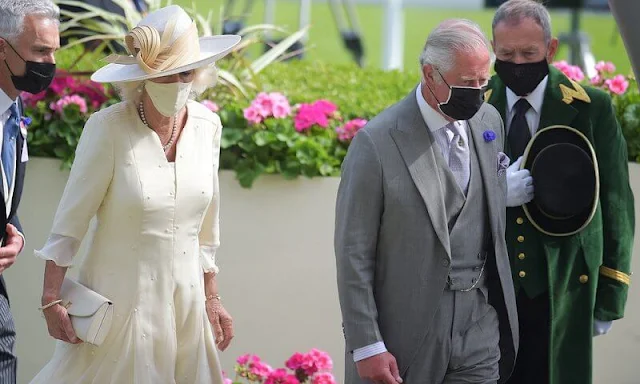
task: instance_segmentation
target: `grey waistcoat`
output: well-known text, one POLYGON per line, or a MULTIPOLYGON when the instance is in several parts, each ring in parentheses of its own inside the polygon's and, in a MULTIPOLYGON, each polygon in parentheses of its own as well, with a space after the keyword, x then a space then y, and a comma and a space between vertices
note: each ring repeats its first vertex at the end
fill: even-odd
MULTIPOLYGON (((438 149, 434 151, 439 170, 440 184, 443 191, 445 209, 450 236, 451 262, 451 268, 448 288, 452 290, 461 290, 470 288, 476 283, 486 257, 486 245, 490 238, 489 232, 490 228, 486 200, 484 194, 483 182, 472 136, 468 131, 469 147, 470 145, 470 181, 466 198, 455 180, 447 162, 438 149)), ((485 278, 486 271, 482 272, 481 281, 485 278)), ((481 286, 483 281, 475 286, 481 286)))

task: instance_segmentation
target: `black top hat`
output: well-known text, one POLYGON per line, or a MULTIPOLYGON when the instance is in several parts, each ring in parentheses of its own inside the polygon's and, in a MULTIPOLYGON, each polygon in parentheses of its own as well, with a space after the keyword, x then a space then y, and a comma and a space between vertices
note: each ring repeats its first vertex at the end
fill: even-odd
POLYGON ((581 231, 590 223, 596 211, 599 194, 599 178, 597 161, 594 149, 588 139, 579 131, 571 127, 560 125, 553 125, 538 131, 530 141, 525 150, 521 167, 529 170, 534 182, 534 199, 523 206, 525 214, 535 228, 545 234, 552 236, 569 236, 581 231))

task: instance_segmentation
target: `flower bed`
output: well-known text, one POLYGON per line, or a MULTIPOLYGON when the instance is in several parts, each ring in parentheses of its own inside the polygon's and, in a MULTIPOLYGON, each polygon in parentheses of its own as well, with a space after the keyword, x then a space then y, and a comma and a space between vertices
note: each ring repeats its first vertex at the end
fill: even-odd
MULTIPOLYGON (((221 169, 234 170, 241 185, 248 188, 263 174, 280 174, 285 178, 338 176, 351 139, 366 122, 385 108, 403 98, 418 82, 415 76, 395 71, 388 72, 372 69, 361 69, 353 65, 300 62, 274 64, 260 73, 256 80, 260 90, 247 99, 240 97, 216 97, 215 90, 202 96, 201 102, 220 115, 224 127, 222 140, 221 169)), ((56 79, 49 90, 37 95, 25 97, 26 114, 32 121, 29 127, 29 142, 31 155, 60 158, 67 167, 72 162, 76 145, 84 124, 92 112, 119 101, 111 88, 90 82, 87 77, 75 77, 63 72, 56 79)), ((640 161, 640 96, 634 77, 615 74, 615 68, 611 63, 599 62, 596 67, 599 75, 587 80, 581 70, 562 61, 553 64, 575 81, 603 89, 611 95, 623 132, 626 137, 631 161, 640 161)))
POLYGON ((259 356, 250 354, 246 354, 239 357, 236 362, 235 371, 235 379, 225 378, 225 384, 239 384, 250 383, 273 384, 336 384, 335 378, 331 372, 333 365, 331 357, 325 352, 315 349, 313 349, 307 353, 303 353, 295 352, 285 363, 285 368, 279 368, 275 369, 265 362, 261 360, 259 356))

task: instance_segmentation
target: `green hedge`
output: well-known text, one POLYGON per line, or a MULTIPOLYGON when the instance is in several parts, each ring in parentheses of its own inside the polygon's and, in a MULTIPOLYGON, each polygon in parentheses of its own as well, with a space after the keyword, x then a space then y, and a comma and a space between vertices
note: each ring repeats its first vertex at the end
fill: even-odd
POLYGON ((260 74, 259 79, 262 89, 268 92, 275 91, 282 92, 295 102, 311 102, 318 99, 328 99, 335 103, 344 114, 346 118, 354 118, 361 117, 370 119, 385 108, 407 95, 409 91, 419 83, 419 79, 415 75, 397 71, 386 71, 369 68, 362 69, 355 65, 339 65, 324 63, 301 61, 274 64, 260 74))

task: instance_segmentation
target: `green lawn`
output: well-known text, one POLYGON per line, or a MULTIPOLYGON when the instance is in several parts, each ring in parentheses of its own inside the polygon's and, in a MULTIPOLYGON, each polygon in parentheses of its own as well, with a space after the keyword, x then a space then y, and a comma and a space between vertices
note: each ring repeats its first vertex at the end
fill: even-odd
MULTIPOLYGON (((493 11, 465 11, 423 7, 421 8, 405 8, 405 33, 404 60, 405 70, 417 71, 417 59, 429 31, 442 20, 453 17, 461 17, 473 20, 480 24, 489 36, 493 11)), ((310 31, 308 44, 309 50, 308 59, 343 63, 351 61, 350 53, 344 49, 327 3, 313 3, 311 19, 312 27, 310 31)), ((620 71, 626 74, 630 71, 630 64, 613 18, 610 14, 585 14, 582 18, 582 30, 589 34, 591 41, 591 48, 597 60, 608 60, 614 62, 620 71)), ((383 8, 376 5, 359 5, 357 9, 360 25, 362 29, 367 65, 379 67, 382 63, 382 31, 383 8)), ((276 24, 292 31, 298 27, 298 1, 278 0, 276 7, 276 24)), ((223 2, 219 0, 174 0, 175 3, 187 6, 194 4, 201 13, 206 13, 212 8, 217 11, 223 2)), ((569 30, 569 13, 553 12, 552 16, 554 35, 569 30)), ((262 23, 264 15, 263 1, 256 1, 252 14, 248 20, 249 24, 262 23)), ((564 47, 559 53, 558 59, 566 58, 567 51, 564 47)), ((236 14, 240 14, 244 1, 240 1, 236 14)))

